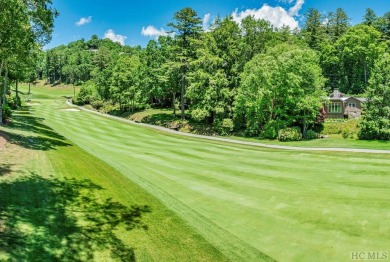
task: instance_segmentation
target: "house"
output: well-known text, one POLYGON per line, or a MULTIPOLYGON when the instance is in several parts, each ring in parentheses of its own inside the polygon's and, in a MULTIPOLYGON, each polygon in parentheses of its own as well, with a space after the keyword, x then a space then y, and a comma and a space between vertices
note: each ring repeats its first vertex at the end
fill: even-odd
POLYGON ((328 100, 324 105, 326 113, 326 118, 355 118, 360 117, 362 111, 362 107, 366 100, 365 98, 354 97, 352 96, 347 96, 339 91, 338 89, 334 89, 333 93, 326 99, 328 100))

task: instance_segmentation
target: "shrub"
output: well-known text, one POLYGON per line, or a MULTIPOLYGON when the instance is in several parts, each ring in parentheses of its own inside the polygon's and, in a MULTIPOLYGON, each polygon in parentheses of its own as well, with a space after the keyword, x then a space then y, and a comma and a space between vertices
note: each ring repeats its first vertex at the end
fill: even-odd
POLYGON ((216 128, 218 132, 219 133, 224 136, 229 135, 230 135, 233 130, 234 127, 233 120, 228 118, 226 118, 221 121, 217 123, 216 128))
POLYGON ((358 119, 355 119, 346 121, 338 122, 326 122, 325 125, 323 133, 326 134, 342 134, 344 138, 344 136, 350 137, 354 137, 359 131, 359 121, 358 119))
POLYGON ((198 108, 191 111, 191 117, 196 121, 201 121, 205 119, 209 115, 207 111, 203 109, 198 108))
POLYGON ((271 120, 268 122, 267 122, 261 134, 261 138, 270 139, 274 139, 278 137, 278 134, 279 130, 283 129, 285 126, 283 121, 271 120))
POLYGON ((322 133, 324 130, 325 126, 323 122, 319 123, 316 123, 312 125, 311 130, 312 130, 318 134, 322 133))
POLYGON ((386 128, 381 128, 379 127, 379 123, 374 121, 366 121, 362 123, 362 127, 358 134, 358 139, 371 140, 377 139, 380 140, 390 140, 390 129, 386 128))
POLYGON ((342 137, 345 139, 349 138, 351 135, 350 131, 346 129, 345 128, 342 132, 342 137))
POLYGON ((324 128, 323 133, 328 135, 331 134, 341 134, 341 133, 343 129, 343 123, 339 122, 327 122, 324 124, 324 128))
POLYGON ((312 130, 307 130, 305 134, 304 135, 304 139, 308 140, 317 139, 319 137, 318 133, 312 130))
POLYGON ((3 123, 10 119, 12 117, 12 113, 11 109, 7 104, 3 104, 2 107, 2 121, 3 123))
POLYGON ((108 102, 104 102, 102 107, 101 107, 99 111, 103 113, 111 113, 119 111, 119 105, 114 105, 110 102, 106 101, 108 102))
POLYGON ((14 110, 21 106, 21 100, 19 96, 15 96, 7 95, 6 99, 8 104, 10 108, 14 110))
POLYGON ((278 135, 278 140, 281 141, 285 142, 286 141, 298 141, 302 140, 302 136, 301 131, 299 127, 293 127, 291 128, 286 128, 279 130, 278 135))
POLYGON ((78 105, 90 104, 92 101, 96 100, 97 94, 96 95, 96 90, 94 84, 88 82, 81 86, 81 87, 79 91, 74 99, 74 103, 78 105))
POLYGON ((102 100, 93 100, 95 101, 91 101, 91 103, 90 103, 92 107, 98 110, 102 107, 103 107, 104 103, 102 100))

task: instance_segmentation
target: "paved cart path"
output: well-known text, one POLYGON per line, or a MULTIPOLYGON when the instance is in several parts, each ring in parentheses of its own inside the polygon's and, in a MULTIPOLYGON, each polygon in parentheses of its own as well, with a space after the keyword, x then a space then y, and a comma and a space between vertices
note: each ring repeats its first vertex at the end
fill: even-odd
POLYGON ((141 123, 134 122, 134 121, 111 115, 102 113, 92 110, 87 109, 83 107, 72 104, 70 100, 67 100, 67 104, 70 106, 77 107, 81 110, 86 111, 106 117, 133 124, 147 127, 182 136, 192 137, 197 138, 230 143, 251 146, 267 148, 279 149, 301 151, 321 151, 344 152, 364 153, 381 154, 390 154, 390 150, 379 150, 367 149, 345 148, 327 148, 315 147, 311 148, 303 147, 283 146, 279 145, 273 145, 255 142, 243 141, 225 138, 209 136, 181 132, 167 128, 159 126, 149 124, 141 123))

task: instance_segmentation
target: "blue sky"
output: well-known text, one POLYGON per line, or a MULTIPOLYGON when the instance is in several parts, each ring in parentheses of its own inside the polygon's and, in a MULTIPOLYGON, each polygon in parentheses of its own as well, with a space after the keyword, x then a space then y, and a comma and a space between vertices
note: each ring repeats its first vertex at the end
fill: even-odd
POLYGON ((247 15, 251 15, 268 20, 276 26, 283 24, 288 24, 292 27, 300 26, 305 12, 308 8, 315 8, 324 14, 335 10, 339 7, 343 8, 351 19, 352 24, 360 23, 367 7, 372 8, 379 17, 390 10, 390 0, 373 0, 369 1, 363 0, 243 0, 164 0, 127 0, 112 0, 108 1, 98 0, 53 0, 53 6, 60 12, 60 16, 56 19, 52 42, 44 48, 50 48, 83 38, 87 40, 94 34, 101 38, 107 37, 127 45, 138 45, 145 46, 149 40, 153 39, 169 30, 167 24, 172 21, 174 13, 185 7, 190 7, 196 10, 198 14, 205 22, 205 27, 218 15, 222 16, 233 15, 237 22, 247 15))

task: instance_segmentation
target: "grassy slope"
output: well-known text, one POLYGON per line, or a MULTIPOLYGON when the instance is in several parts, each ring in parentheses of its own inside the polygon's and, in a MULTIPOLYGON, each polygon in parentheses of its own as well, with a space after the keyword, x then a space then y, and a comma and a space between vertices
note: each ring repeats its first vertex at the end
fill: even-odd
POLYGON ((60 104, 52 103, 36 106, 36 114, 45 118, 47 124, 87 151, 103 160, 149 192, 177 214, 224 254, 233 260, 256 260, 266 254, 278 260, 324 260, 348 259, 350 250, 386 250, 390 245, 390 225, 384 221, 389 219, 390 160, 388 156, 341 153, 307 153, 252 148, 174 136, 96 116, 88 113, 66 111, 62 101, 60 104))
POLYGON ((329 138, 319 139, 307 141, 300 141, 282 142, 275 140, 261 140, 254 138, 232 137, 228 138, 244 141, 259 142, 259 143, 268 144, 301 147, 307 147, 314 148, 312 147, 320 148, 318 147, 331 148, 353 148, 385 150, 390 150, 390 141, 380 141, 374 140, 374 141, 351 139, 344 139, 339 135, 329 135, 329 138))
MULTIPOLYGON (((74 239, 82 247, 81 239, 70 232, 77 231, 76 225, 69 221, 73 216, 64 216, 58 207, 61 199, 66 197, 55 192, 58 188, 58 179, 69 178, 74 178, 78 181, 90 180, 103 188, 97 194, 97 198, 104 199, 111 197, 115 200, 125 205, 144 204, 150 206, 152 213, 144 215, 143 222, 148 226, 148 230, 135 229, 131 231, 119 230, 117 235, 126 243, 128 247, 134 248, 137 261, 223 261, 227 259, 184 222, 152 196, 111 167, 70 142, 46 125, 42 120, 35 115, 40 108, 39 103, 44 103, 49 101, 33 99, 31 111, 32 115, 24 111, 20 111, 15 114, 15 120, 13 126, 0 128, 14 144, 8 144, 6 148, 0 151, 0 196, 0 259, 49 261, 59 256, 64 259, 63 253, 68 253, 68 260, 90 260, 86 254, 86 250, 90 250, 94 253, 96 261, 106 261, 111 259, 108 252, 100 247, 92 246, 76 249, 68 246, 58 247, 65 239, 74 239), (17 238, 24 238, 25 242, 17 242, 17 238), (47 222, 49 218, 56 220, 52 223, 47 222), (54 205, 56 211, 46 212, 46 210, 52 210, 54 205), (36 202, 41 203, 38 207, 33 204, 36 202), (14 220, 6 218, 9 216, 15 217, 14 220), (21 215, 14 210, 20 210, 21 215), (25 232, 26 226, 29 231, 25 232), (54 233, 53 227, 57 228, 54 233)), ((50 91, 48 96, 37 94, 34 98, 50 97, 50 91)), ((67 199, 67 208, 71 207, 70 199, 67 199)), ((61 96, 70 92, 62 89, 61 96)), ((128 257, 122 257, 123 261, 130 261, 128 257)))

